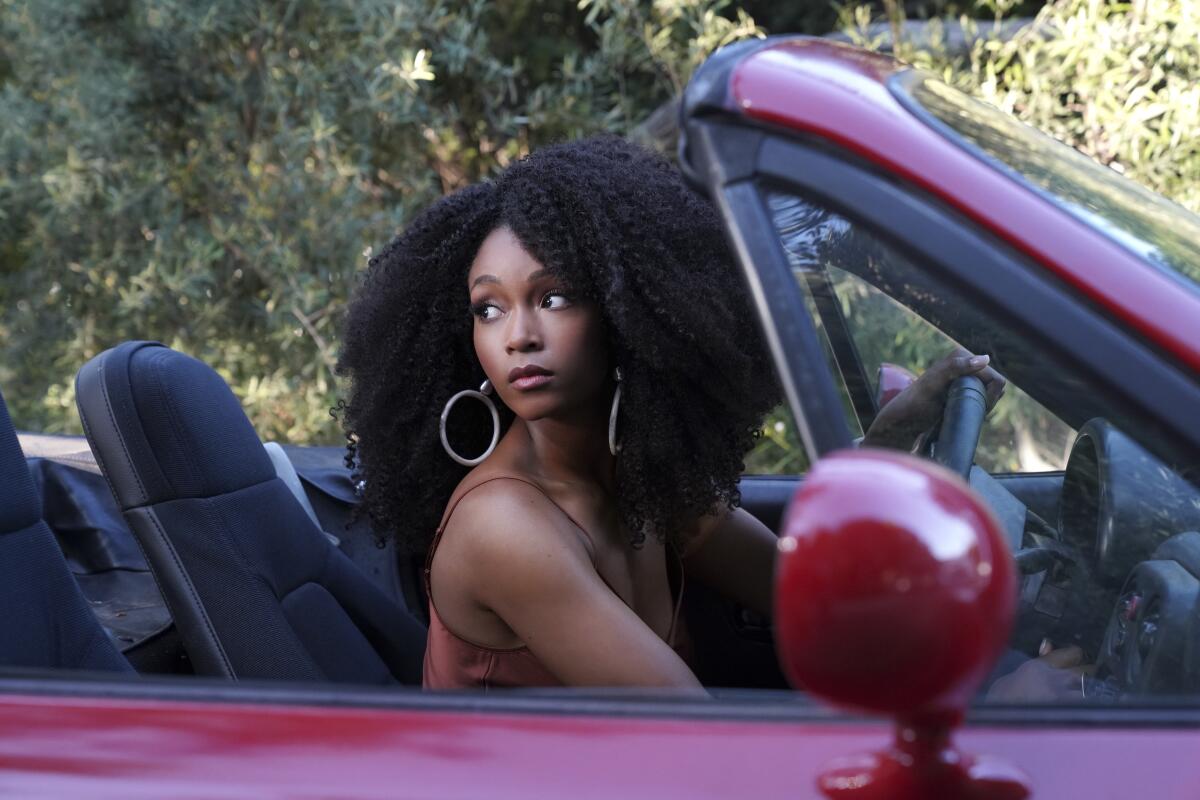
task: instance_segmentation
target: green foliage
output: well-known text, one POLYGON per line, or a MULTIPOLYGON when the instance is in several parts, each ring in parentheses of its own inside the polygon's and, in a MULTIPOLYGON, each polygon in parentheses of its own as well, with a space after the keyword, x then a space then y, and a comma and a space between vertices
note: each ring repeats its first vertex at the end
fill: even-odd
MULTIPOLYGON (((126 338, 156 338, 210 362, 230 381, 263 437, 305 442, 337 441, 338 431, 326 412, 338 395, 332 372, 339 319, 364 258, 433 198, 493 172, 541 144, 604 130, 629 134, 682 87, 695 66, 718 45, 770 29, 821 32, 831 21, 830 5, 721 0, 510 0, 495 4, 477 0, 292 0, 286 3, 231 0, 0 0, 0 380, 20 428, 78 432, 71 378, 85 359, 126 338)), ((1200 210, 1200 15, 1195 2, 1058 0, 1008 42, 979 35, 964 54, 951 53, 935 19, 922 49, 902 38, 894 48, 901 57, 1051 133, 1193 210, 1200 210)), ((841 12, 861 33, 877 18, 902 31, 904 11, 931 16, 957 12, 995 22, 1040 6, 1006 0, 902 2, 890 0, 841 12)), ((995 464, 1020 465, 1020 438, 1038 443, 1037 458, 1050 459, 1058 445, 1021 399, 1008 399, 995 415, 1003 442, 985 445, 995 464)), ((792 420, 782 411, 772 417, 747 465, 751 471, 800 471, 806 465, 792 420)), ((936 356, 921 332, 889 332, 889 360, 920 367, 936 356)))
POLYGON ((390 239, 415 210, 447 191, 477 180, 541 144, 604 130, 626 133, 681 86, 693 67, 716 45, 758 32, 751 20, 719 0, 693 2, 585 0, 578 5, 528 0, 494 4, 476 0, 294 0, 284 3, 231 0, 0 0, 0 377, 18 427, 55 432, 80 430, 73 406, 73 374, 87 358, 127 338, 157 339, 210 362, 230 381, 262 437, 305 442, 337 441, 338 432, 327 412, 338 394, 332 373, 338 322, 364 257, 390 239))
MULTIPOLYGON (((934 31, 930 45, 920 48, 903 38, 893 49, 899 57, 935 74, 968 94, 992 104, 1189 209, 1200 212, 1200 4, 1193 0, 1140 0, 1132 4, 1107 0, 1058 0, 1043 7, 1031 23, 1006 40, 980 36, 977 25, 966 17, 961 22, 973 44, 962 56, 948 51, 937 20, 929 22, 934 31)), ((880 46, 884 42, 863 38, 869 15, 851 9, 845 14, 864 46, 880 46)), ((999 19, 1005 4, 993 3, 999 19)))
POLYGON ((1133 5, 1074 0, 1050 5, 1033 26, 1009 43, 982 45, 972 54, 971 80, 978 83, 979 96, 1079 149, 1084 153, 1194 211, 1200 211, 1200 4, 1152 0, 1133 5))
MULTIPOLYGON (((1034 20, 1008 39, 986 36, 969 17, 959 21, 970 45, 963 53, 951 49, 941 21, 930 20, 919 45, 912 39, 870 35, 868 26, 873 17, 870 7, 847 8, 845 15, 857 44, 878 48, 886 46, 904 60, 932 72, 968 94, 989 102, 1189 209, 1200 212, 1200 4, 1151 0, 1132 4, 1092 0, 1058 0, 1043 7, 1034 20)), ((979 462, 993 470, 1025 470, 1059 467, 1065 463, 1072 431, 1019 390, 1010 390, 989 418, 978 452, 979 462)), ((928 325, 913 317, 884 334, 887 326, 869 323, 881 311, 866 304, 847 304, 846 311, 854 326, 889 338, 881 352, 872 354, 920 370, 947 346, 928 325)), ((979 8, 993 12, 996 23, 1004 21, 1005 2, 980 2, 979 8)))
MULTIPOLYGON (((956 350, 958 344, 929 323, 866 282, 830 264, 833 287, 857 350, 872 381, 879 364, 886 362, 901 366, 919 375, 934 362, 956 350)), ((1073 437, 1071 429, 1017 387, 1010 384, 1003 399, 994 407, 982 431, 976 455, 976 462, 989 472, 1036 471, 1061 468, 1065 463, 1073 437)), ((888 260, 900 260, 900 255, 884 247, 888 260)))
POLYGON ((681 93, 690 75, 709 54, 721 46, 751 36, 762 36, 763 32, 743 9, 731 9, 729 0, 696 3, 689 0, 655 0, 649 5, 631 0, 579 0, 579 7, 587 12, 587 22, 595 27, 606 47, 618 52, 640 53, 653 64, 660 77, 659 83, 673 95, 681 93), (721 12, 732 12, 733 19, 728 18, 721 12))

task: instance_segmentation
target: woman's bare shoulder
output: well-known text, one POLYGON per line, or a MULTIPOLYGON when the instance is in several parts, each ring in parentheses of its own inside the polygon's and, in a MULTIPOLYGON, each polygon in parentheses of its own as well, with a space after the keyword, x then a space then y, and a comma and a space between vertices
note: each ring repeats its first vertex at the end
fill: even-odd
POLYGON ((565 539, 573 544, 579 542, 574 523, 538 484, 531 476, 508 470, 473 470, 456 488, 447 507, 451 514, 444 524, 444 538, 479 547, 507 549, 516 546, 533 546, 565 539))
POLYGON ((442 580, 467 589, 475 601, 489 608, 518 597, 543 598, 562 593, 570 582, 584 581, 595 573, 591 555, 567 517, 538 487, 512 475, 497 475, 476 481, 466 487, 445 525, 435 561, 435 570, 442 580))
POLYGON ((472 469, 461 479, 452 492, 446 507, 452 507, 467 494, 477 494, 482 492, 486 495, 491 484, 506 479, 515 484, 531 484, 535 488, 537 484, 533 477, 507 463, 494 463, 491 458, 487 462, 472 469))

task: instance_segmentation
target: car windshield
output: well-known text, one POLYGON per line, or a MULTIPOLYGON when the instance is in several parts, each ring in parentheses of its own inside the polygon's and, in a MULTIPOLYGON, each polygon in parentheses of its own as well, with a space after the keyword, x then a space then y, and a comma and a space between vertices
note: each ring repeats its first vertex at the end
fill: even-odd
POLYGON ((1174 276, 1194 291, 1200 289, 1195 282, 1200 280, 1200 221, 1186 210, 1061 143, 989 105, 972 98, 934 78, 918 73, 906 73, 893 83, 894 92, 923 119, 950 138, 997 165, 1090 226, 1094 227, 1143 259, 1174 276))

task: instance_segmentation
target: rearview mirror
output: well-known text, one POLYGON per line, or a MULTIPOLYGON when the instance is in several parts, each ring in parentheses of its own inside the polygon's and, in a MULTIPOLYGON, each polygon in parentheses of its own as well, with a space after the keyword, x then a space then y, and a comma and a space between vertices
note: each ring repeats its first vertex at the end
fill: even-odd
POLYGON ((904 367, 884 362, 879 365, 876 383, 876 408, 881 409, 917 379, 916 375, 904 367))

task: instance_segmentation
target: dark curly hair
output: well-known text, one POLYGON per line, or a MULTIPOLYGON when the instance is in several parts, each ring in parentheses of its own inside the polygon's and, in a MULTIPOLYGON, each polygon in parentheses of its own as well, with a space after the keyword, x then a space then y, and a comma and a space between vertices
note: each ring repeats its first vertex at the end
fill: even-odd
MULTIPOLYGON (((778 385, 742 281, 711 205, 686 187, 677 171, 662 158, 623 139, 605 136, 546 147, 510 166, 495 179, 466 188, 436 202, 370 262, 346 316, 337 371, 350 379, 348 399, 338 405, 363 490, 364 505, 378 532, 395 535, 402 551, 421 552, 427 547, 449 496, 468 470, 447 457, 439 440, 439 418, 446 401, 461 389, 478 387, 485 376, 474 352, 467 275, 479 246, 492 230, 506 225, 535 259, 600 308, 612 360, 623 375, 619 429, 623 447, 616 466, 617 510, 637 547, 648 532, 676 544, 682 523, 740 501, 737 486, 745 454, 759 434, 763 416, 778 401, 778 385)), ((473 416, 459 403, 451 416, 452 444, 458 452, 480 453, 489 442, 493 426, 486 412, 473 416)), ((513 415, 502 408, 505 430, 513 415)))

